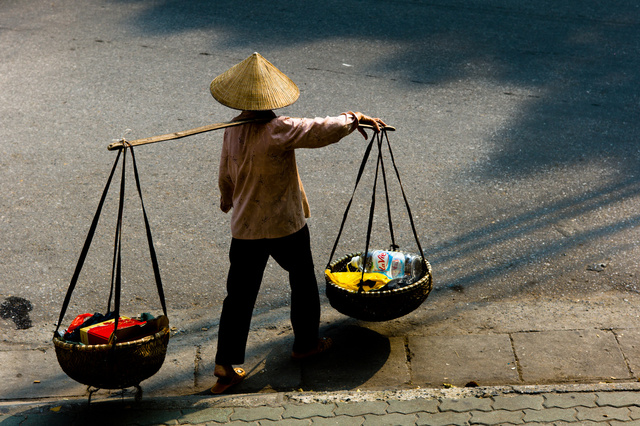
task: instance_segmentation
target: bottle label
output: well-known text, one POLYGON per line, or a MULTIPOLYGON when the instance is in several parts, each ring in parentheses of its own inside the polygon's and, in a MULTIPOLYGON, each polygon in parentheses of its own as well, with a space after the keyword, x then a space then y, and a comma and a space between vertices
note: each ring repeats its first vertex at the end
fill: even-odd
POLYGON ((392 278, 396 278, 404 276, 404 261, 397 258, 394 258, 391 263, 390 274, 388 275, 392 278))
POLYGON ((378 272, 386 275, 391 279, 404 276, 404 257, 401 253, 397 253, 379 250, 372 252, 370 263, 370 268, 371 272, 378 272))
POLYGON ((390 260, 390 256, 388 252, 382 251, 374 251, 372 254, 373 265, 373 269, 380 271, 386 271, 389 267, 390 260))

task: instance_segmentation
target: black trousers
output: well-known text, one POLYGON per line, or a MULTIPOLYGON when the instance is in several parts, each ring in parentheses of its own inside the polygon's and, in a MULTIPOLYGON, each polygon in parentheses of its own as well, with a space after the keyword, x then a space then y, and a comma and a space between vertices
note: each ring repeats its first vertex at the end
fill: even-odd
POLYGON ((229 255, 230 267, 227 282, 227 295, 224 301, 220 320, 217 351, 215 362, 219 364, 228 365, 240 364, 244 362, 246 345, 254 306, 260 287, 265 267, 270 255, 289 275, 291 294, 291 311, 290 315, 294 336, 293 351, 302 352, 313 349, 317 344, 320 315, 320 305, 317 284, 311 251, 309 230, 306 225, 299 231, 283 238, 251 240, 232 239, 229 255))

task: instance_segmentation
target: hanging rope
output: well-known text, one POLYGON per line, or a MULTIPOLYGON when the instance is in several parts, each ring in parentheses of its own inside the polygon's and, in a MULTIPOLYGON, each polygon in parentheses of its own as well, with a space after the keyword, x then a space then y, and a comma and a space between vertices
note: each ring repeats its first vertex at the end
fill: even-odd
POLYGON ((387 208, 387 213, 389 225, 391 242, 391 250, 400 249, 395 240, 391 215, 390 200, 382 151, 383 141, 383 137, 388 148, 391 161, 396 174, 406 207, 414 237, 425 267, 426 267, 426 259, 419 240, 411 211, 395 160, 391 147, 386 129, 382 129, 381 132, 375 134, 365 151, 357 176, 353 192, 345 210, 342 221, 327 264, 328 268, 336 252, 337 246, 343 231, 345 223, 357 189, 367 163, 374 143, 376 143, 378 150, 378 154, 377 159, 367 229, 365 249, 364 254, 368 253, 372 228, 376 199, 377 180, 379 172, 382 172, 387 208))
MULTIPOLYGON (((122 233, 126 180, 126 153, 130 150, 136 185, 142 208, 150 254, 157 289, 164 315, 168 315, 156 252, 154 246, 149 222, 143 200, 138 170, 132 146, 124 140, 124 147, 118 153, 106 184, 86 239, 64 300, 54 334, 56 336, 69 304, 71 296, 75 288, 95 233, 105 200, 111 183, 121 156, 123 160, 122 164, 119 201, 114 243, 114 251, 111 275, 110 292, 107 305, 107 313, 113 312, 115 317, 114 332, 117 328, 119 319, 122 284, 122 233), (110 309, 113 301, 113 311, 110 309)), ((114 348, 116 343, 114 338, 113 342, 114 348)))

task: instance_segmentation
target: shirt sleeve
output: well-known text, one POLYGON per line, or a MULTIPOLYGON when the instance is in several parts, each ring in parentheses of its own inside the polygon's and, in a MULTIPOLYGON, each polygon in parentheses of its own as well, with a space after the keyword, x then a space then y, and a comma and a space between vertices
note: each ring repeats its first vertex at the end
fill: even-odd
POLYGON ((336 117, 314 118, 315 119, 301 118, 281 117, 274 130, 273 135, 272 143, 284 150, 290 150, 302 148, 320 148, 337 142, 354 131, 357 127, 357 121, 354 115, 350 113, 345 113, 336 117))

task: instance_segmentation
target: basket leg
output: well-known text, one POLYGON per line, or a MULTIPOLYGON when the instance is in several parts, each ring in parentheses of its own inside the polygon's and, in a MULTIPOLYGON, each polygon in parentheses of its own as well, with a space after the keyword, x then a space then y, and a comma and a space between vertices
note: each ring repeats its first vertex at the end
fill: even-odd
POLYGON ((91 400, 94 393, 100 390, 100 388, 93 388, 92 386, 88 386, 87 389, 88 393, 89 391, 88 400, 88 405, 92 404, 91 403, 91 400))

